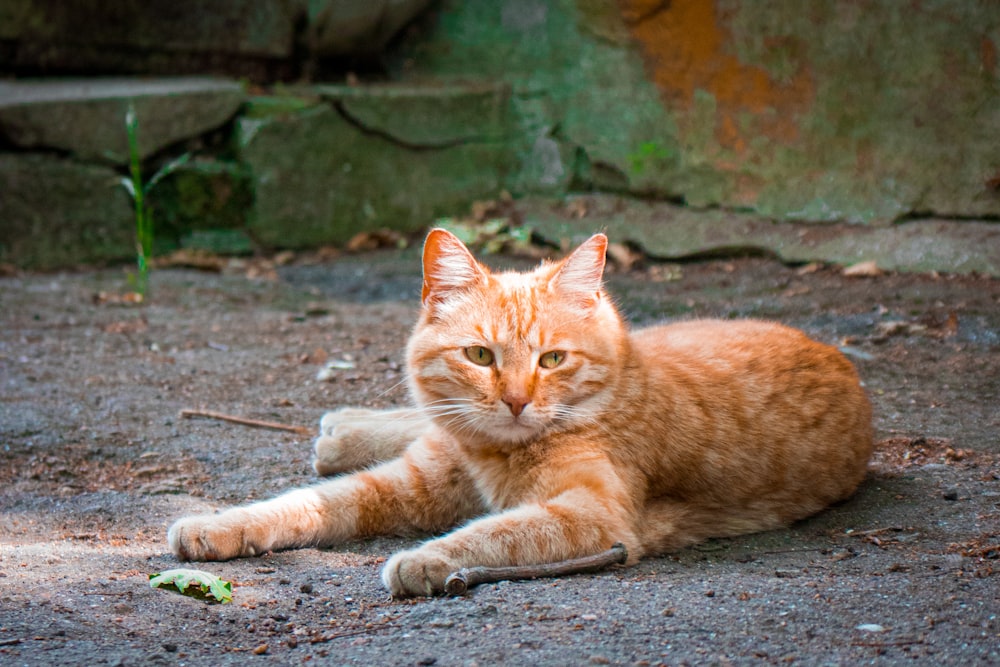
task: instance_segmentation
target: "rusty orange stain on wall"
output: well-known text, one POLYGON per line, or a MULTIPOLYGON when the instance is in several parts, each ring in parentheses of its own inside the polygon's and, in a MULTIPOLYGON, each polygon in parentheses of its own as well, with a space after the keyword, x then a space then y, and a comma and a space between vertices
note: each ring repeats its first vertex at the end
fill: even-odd
POLYGON ((980 57, 983 70, 986 74, 991 75, 995 74, 998 60, 997 49, 994 43, 989 37, 984 35, 981 39, 980 50, 980 57))
MULTIPOLYGON (((693 107, 696 91, 701 89, 715 97, 717 112, 715 137, 719 145, 741 155, 745 154, 753 137, 764 136, 788 144, 798 139, 797 114, 810 109, 815 93, 815 86, 808 67, 802 63, 788 82, 777 82, 761 67, 740 62, 729 47, 730 33, 720 22, 714 0, 619 0, 623 18, 640 46, 650 74, 670 106, 680 111, 689 111, 693 107), (742 129, 738 119, 748 112, 753 121, 742 129)), ((678 121, 684 126, 683 113, 678 121)))

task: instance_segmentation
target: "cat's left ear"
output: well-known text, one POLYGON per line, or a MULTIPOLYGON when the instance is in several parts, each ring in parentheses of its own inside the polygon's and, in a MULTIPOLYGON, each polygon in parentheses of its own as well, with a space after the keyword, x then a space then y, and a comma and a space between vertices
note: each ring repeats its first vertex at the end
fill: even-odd
POLYGON ((608 239, 604 234, 597 233, 571 253, 562 263, 549 283, 549 288, 561 292, 578 302, 581 306, 591 307, 599 300, 602 287, 602 278, 605 266, 608 239))
POLYGON ((422 302, 427 306, 432 300, 444 298, 449 292, 469 287, 487 278, 487 274, 462 242, 452 233, 440 228, 430 230, 424 246, 423 255, 423 270, 424 276, 422 292, 422 302))

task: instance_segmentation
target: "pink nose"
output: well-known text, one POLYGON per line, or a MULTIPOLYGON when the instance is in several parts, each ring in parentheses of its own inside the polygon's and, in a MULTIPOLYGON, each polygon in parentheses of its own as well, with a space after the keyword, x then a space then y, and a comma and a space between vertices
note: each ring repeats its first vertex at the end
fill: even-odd
POLYGON ((504 397, 503 401, 508 407, 511 413, 514 417, 518 417, 523 411, 526 406, 530 401, 528 399, 520 397, 504 397))

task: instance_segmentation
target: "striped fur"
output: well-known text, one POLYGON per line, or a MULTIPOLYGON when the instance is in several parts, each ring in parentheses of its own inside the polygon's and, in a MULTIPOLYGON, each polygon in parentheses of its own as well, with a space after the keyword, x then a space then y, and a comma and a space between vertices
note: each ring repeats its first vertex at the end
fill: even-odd
POLYGON ((434 533, 444 535, 393 556, 383 568, 383 580, 394 596, 440 594, 447 574, 461 567, 541 563, 590 554, 623 541, 633 561, 715 536, 727 536, 784 526, 850 495, 864 476, 872 445, 871 408, 852 365, 837 351, 785 326, 759 321, 689 321, 630 332, 601 288, 606 238, 597 234, 560 263, 546 264, 529 273, 493 273, 477 263, 455 236, 434 229, 425 243, 422 313, 407 348, 410 386, 417 408, 385 412, 347 409, 324 416, 316 446, 316 470, 322 474, 347 473, 312 487, 215 515, 183 518, 168 531, 171 547, 180 559, 217 560, 374 535, 434 533))

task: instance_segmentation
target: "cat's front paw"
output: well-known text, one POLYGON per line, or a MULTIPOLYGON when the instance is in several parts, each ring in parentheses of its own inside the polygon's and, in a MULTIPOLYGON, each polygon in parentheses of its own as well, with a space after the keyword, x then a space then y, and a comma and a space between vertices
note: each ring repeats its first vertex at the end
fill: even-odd
POLYGON ((369 420, 378 413, 373 410, 362 408, 342 408, 337 410, 328 412, 323 415, 320 421, 320 432, 321 436, 332 436, 337 427, 348 422, 355 421, 364 421, 369 420))
POLYGON ((247 542, 244 528, 237 523, 226 521, 217 515, 187 517, 179 520, 172 525, 168 532, 168 542, 174 554, 182 561, 221 561, 243 556, 252 556, 257 554, 257 550, 247 542))
POLYGON ((374 459, 365 444, 370 438, 371 425, 368 421, 375 412, 369 410, 352 408, 348 408, 324 414, 320 423, 320 435, 315 442, 314 447, 315 457, 312 465, 320 476, 332 476, 360 469, 372 463, 374 459))
POLYGON ((398 553, 391 557, 383 568, 381 576, 384 584, 393 597, 430 596, 445 593, 444 583, 447 577, 459 567, 429 549, 423 548, 398 553))

